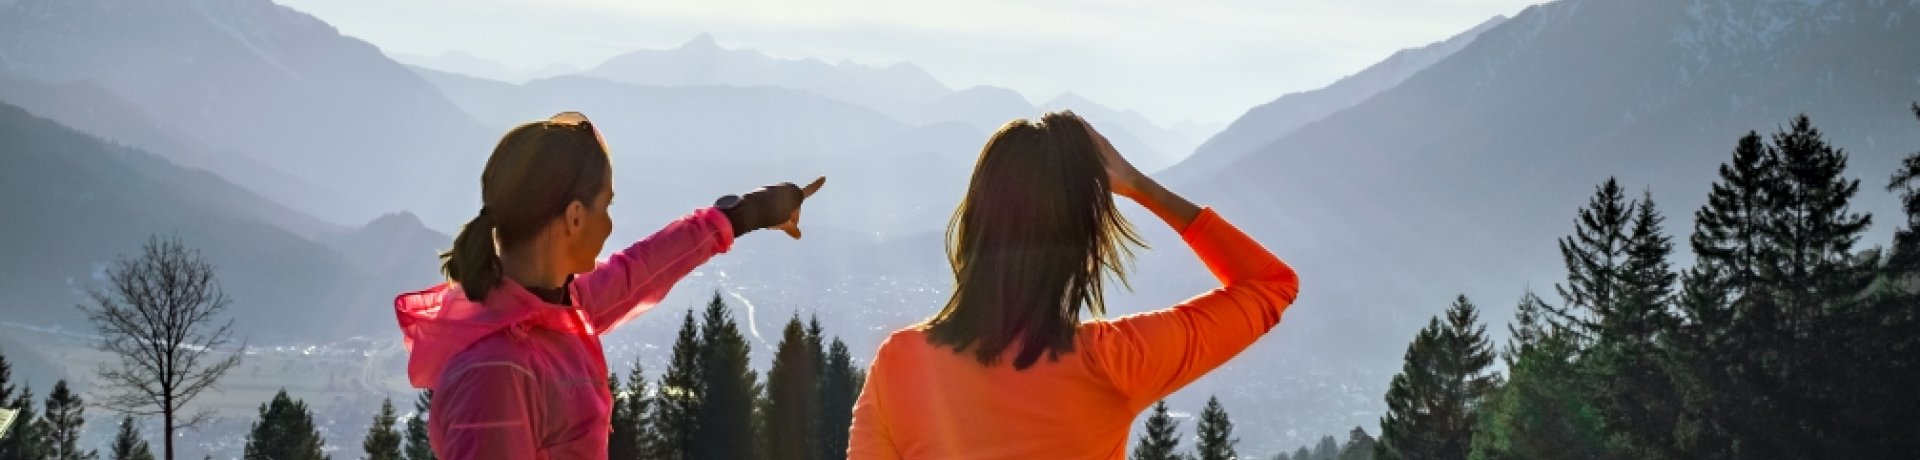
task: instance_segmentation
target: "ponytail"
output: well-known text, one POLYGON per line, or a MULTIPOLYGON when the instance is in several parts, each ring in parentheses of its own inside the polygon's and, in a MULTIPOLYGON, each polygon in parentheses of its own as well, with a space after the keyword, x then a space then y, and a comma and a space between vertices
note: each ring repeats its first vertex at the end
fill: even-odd
POLYGON ((483 301, 486 294, 499 283, 502 275, 499 259, 496 253, 493 233, 495 224, 486 207, 482 207, 477 216, 464 226, 453 242, 453 248, 440 254, 442 272, 447 278, 461 287, 467 298, 476 301, 483 301))
POLYGON ((448 280, 460 287, 469 301, 483 301, 489 292, 504 282, 503 266, 496 249, 508 250, 530 243, 551 223, 562 217, 571 202, 591 203, 606 186, 610 161, 597 133, 585 122, 562 122, 565 113, 550 121, 523 123, 501 138, 480 174, 480 211, 454 238, 452 248, 440 254, 442 272, 448 280))

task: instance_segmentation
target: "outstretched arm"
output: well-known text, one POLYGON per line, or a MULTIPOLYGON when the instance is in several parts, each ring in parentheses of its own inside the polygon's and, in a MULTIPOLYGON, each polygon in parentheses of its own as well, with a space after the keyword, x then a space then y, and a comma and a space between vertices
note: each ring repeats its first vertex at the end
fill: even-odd
POLYGON ((575 303, 583 310, 596 333, 604 333, 649 310, 665 297, 674 284, 715 255, 728 251, 733 243, 734 235, 727 217, 718 209, 709 207, 697 210, 670 223, 660 230, 636 242, 600 263, 591 271, 576 277, 570 285, 575 303))
POLYGON ((798 223, 802 202, 820 188, 824 177, 803 188, 786 183, 761 188, 742 196, 724 198, 714 207, 700 209, 671 223, 597 265, 595 269, 575 279, 570 286, 576 303, 583 309, 596 333, 604 333, 649 310, 665 297, 674 284, 713 256, 729 250, 736 236, 762 228, 780 228, 793 238, 800 238, 798 223))

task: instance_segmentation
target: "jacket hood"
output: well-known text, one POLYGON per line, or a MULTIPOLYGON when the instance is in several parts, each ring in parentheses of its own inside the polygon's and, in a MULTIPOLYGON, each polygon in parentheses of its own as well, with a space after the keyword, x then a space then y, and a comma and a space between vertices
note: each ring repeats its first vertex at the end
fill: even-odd
POLYGON ((583 327, 568 316, 578 314, 576 310, 564 306, 548 304, 509 279, 503 278, 483 303, 471 300, 457 284, 442 283, 424 290, 398 295, 394 303, 397 319, 409 352, 408 371, 410 382, 417 388, 433 389, 446 365, 456 354, 489 335, 521 325, 537 325, 566 330, 583 327))

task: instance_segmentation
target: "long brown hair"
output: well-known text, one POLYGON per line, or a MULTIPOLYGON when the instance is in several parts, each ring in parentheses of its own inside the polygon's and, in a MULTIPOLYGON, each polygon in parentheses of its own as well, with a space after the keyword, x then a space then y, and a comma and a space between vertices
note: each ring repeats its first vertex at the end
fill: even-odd
POLYGON ((527 241, 564 213, 570 203, 577 201, 592 207, 612 165, 604 146, 590 124, 583 117, 573 120, 565 113, 548 120, 519 125, 504 135, 490 156, 481 176, 482 206, 478 215, 465 225, 454 240, 452 248, 440 254, 443 274, 462 289, 469 299, 480 302, 499 283, 503 274, 495 243, 497 237, 501 248, 512 247, 527 241))
POLYGON ((1145 246, 1131 225, 1116 210, 1103 160, 1084 120, 1066 111, 1045 114, 1038 122, 1018 118, 1002 126, 983 147, 965 195, 947 229, 946 240, 956 285, 945 307, 923 325, 932 344, 953 347, 956 354, 970 349, 980 362, 990 366, 1016 341, 1020 347, 1013 363, 1016 369, 1026 370, 1044 353, 1051 359, 1073 350, 1074 335, 1083 307, 1096 318, 1104 317, 1103 276, 1108 271, 1126 285, 1124 264, 1132 258, 1131 246, 1145 246))

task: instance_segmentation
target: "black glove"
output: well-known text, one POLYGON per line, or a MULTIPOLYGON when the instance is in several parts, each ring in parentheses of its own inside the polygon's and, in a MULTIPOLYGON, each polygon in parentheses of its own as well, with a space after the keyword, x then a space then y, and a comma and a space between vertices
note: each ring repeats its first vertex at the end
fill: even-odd
POLYGON ((762 187, 743 195, 727 195, 717 200, 715 204, 728 218, 736 238, 752 231, 765 228, 780 228, 797 240, 800 236, 798 225, 801 204, 824 184, 825 178, 820 177, 803 188, 787 182, 762 187))

